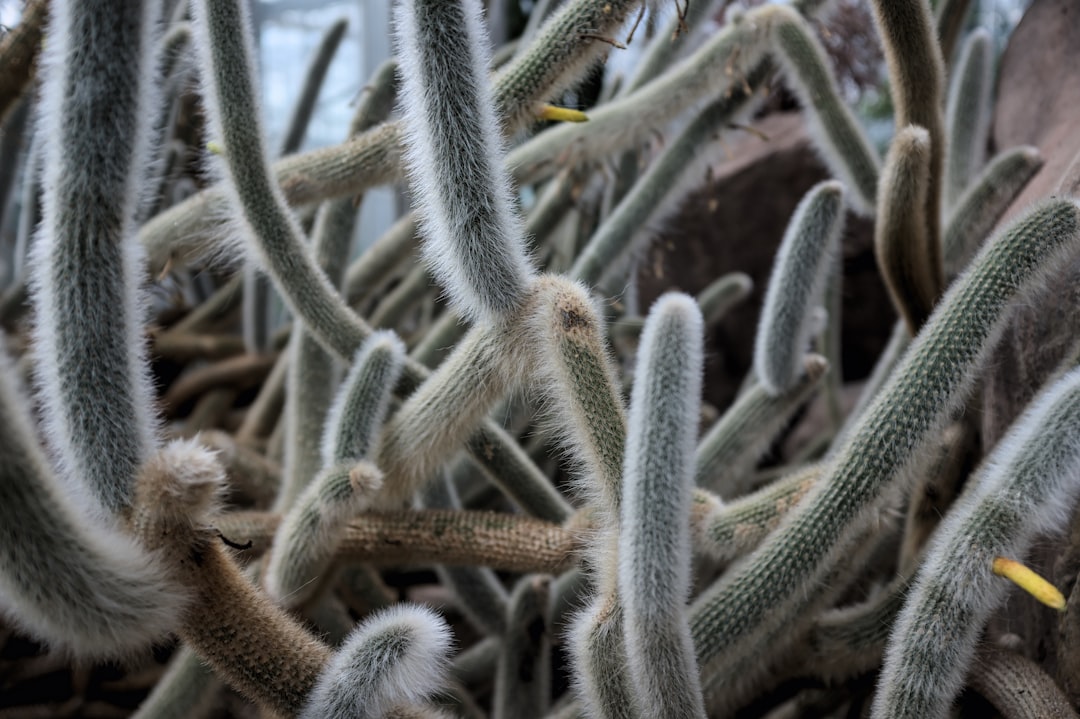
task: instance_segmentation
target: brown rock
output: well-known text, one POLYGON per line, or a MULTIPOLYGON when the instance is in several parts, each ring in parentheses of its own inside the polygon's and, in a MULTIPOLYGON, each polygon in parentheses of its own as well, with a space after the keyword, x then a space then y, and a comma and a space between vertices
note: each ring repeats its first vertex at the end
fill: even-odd
MULTIPOLYGON (((650 247, 639 271, 640 300, 643 310, 661 293, 672 288, 695 294, 724 273, 738 271, 747 273, 754 281, 754 293, 727 316, 707 339, 706 401, 721 409, 729 405, 750 366, 759 311, 778 245, 796 205, 811 187, 828 176, 808 138, 800 113, 775 113, 754 122, 754 129, 762 134, 732 133, 725 141, 726 158, 713 169, 712 180, 686 198, 676 219, 669 221, 650 247)), ((888 336, 895 316, 875 268, 870 224, 849 214, 843 241, 844 281, 844 376, 849 379, 865 376, 888 336)))

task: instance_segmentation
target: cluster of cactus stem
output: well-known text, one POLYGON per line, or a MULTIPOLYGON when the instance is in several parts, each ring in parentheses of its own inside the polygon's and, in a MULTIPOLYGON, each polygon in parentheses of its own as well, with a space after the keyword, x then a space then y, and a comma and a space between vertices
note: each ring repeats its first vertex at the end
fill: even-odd
POLYGON ((982 636, 1013 581, 1062 612, 1066 600, 1022 563, 1036 538, 1064 530, 1080 490, 1080 351, 1075 351, 975 470, 955 458, 979 444, 965 412, 1013 304, 1080 246, 1080 206, 1070 197, 1050 197, 994 228, 1042 162, 1033 147, 1013 148, 986 162, 993 48, 982 31, 958 42, 964 1, 874 0, 896 115, 896 133, 882 159, 844 100, 814 28, 830 3, 807 1, 731 12, 709 33, 725 2, 538 1, 522 37, 491 55, 481 0, 400 0, 394 10, 395 59, 367 79, 346 139, 332 148, 296 152, 344 24, 329 29, 273 165, 262 128, 246 0, 30 0, 21 24, 0 40, 0 116, 5 134, 25 136, 23 160, 0 156, 0 175, 22 181, 0 319, 0 618, 53 652, 74 660, 150 661, 152 647, 176 647, 135 714, 142 718, 207 716, 226 687, 272 715, 312 717, 723 717, 801 700, 781 690, 802 678, 835 697, 829 716, 944 717, 967 686, 1009 716, 1077 716, 1041 668, 982 636), (752 289, 737 267, 695 296, 673 291, 638 313, 634 265, 657 228, 704 179, 719 136, 752 120, 772 86, 794 94, 831 179, 813 186, 793 212, 768 282, 749 375, 731 406, 702 428, 707 332, 752 289), (847 212, 872 219, 877 266, 900 320, 854 408, 844 412, 838 395, 841 249, 847 212), (653 29, 635 72, 620 82, 608 76, 598 102, 583 112, 558 106, 643 18, 653 29), (359 253, 351 246, 364 191, 402 182, 416 207, 359 253), (812 400, 835 408, 806 451, 759 470, 763 458, 812 400), (198 91, 203 130, 182 142, 174 128, 182 94, 198 91), (938 482, 943 518, 919 510, 926 476, 938 482), (204 189, 183 191, 181 167, 198 157, 204 189), (876 671, 875 689, 853 697, 849 684, 876 671), (268 306, 279 296, 290 319, 275 326, 268 306))

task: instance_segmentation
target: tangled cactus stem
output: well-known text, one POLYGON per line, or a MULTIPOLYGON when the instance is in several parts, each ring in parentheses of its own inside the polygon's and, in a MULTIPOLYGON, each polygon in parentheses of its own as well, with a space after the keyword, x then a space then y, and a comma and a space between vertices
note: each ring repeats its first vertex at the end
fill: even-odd
POLYGON ((406 146, 405 156, 420 211, 424 257, 448 293, 453 305, 471 320, 497 321, 521 306, 534 273, 525 252, 523 232, 511 204, 509 184, 502 166, 502 134, 495 119, 492 95, 485 76, 488 63, 479 1, 410 0, 399 4, 395 22, 400 53, 406 146))
POLYGON ((39 445, 25 408, 29 405, 14 381, 16 374, 0 341, 0 461, 0 585, 5 617, 47 644, 80 659, 126 658, 167 637, 191 596, 171 578, 157 556, 143 549, 126 534, 85 516, 84 510, 75 506, 65 494, 39 445))
POLYGON ((838 547, 847 546, 863 527, 886 487, 894 480, 922 441, 940 426, 951 407, 963 397, 1001 327, 1008 302, 1045 272, 1054 260, 1075 246, 1080 227, 1080 209, 1072 201, 1054 200, 1037 207, 1008 228, 984 250, 966 276, 951 289, 884 388, 832 460, 823 480, 799 506, 796 512, 746 561, 700 595, 691 608, 691 627, 708 688, 719 690, 731 687, 748 661, 761 661, 767 650, 800 621, 802 605, 812 603, 822 590, 821 582, 838 560, 838 547), (794 552, 800 556, 799 562, 788 561, 794 552))
POLYGON ((1075 429, 1080 423, 1080 368, 1075 368, 1043 390, 988 457, 966 491, 940 527, 893 632, 874 705, 874 717, 943 717, 961 688, 985 622, 992 610, 1004 600, 1009 585, 996 575, 995 558, 1024 556, 1036 536, 1061 530, 1080 491, 1080 440, 1075 429))
POLYGON ((320 719, 324 717, 354 717, 358 719, 378 719, 398 705, 420 703, 440 689, 446 672, 448 654, 452 643, 450 631, 443 620, 431 610, 417 606, 399 606, 389 608, 370 618, 353 632, 322 673, 309 698, 299 715, 300 719, 320 719))
POLYGON ((146 546, 159 552, 175 579, 191 589, 192 599, 187 610, 179 615, 178 635, 224 679, 228 684, 259 705, 288 716, 296 714, 307 699, 329 657, 331 651, 254 587, 230 556, 211 525, 217 520, 216 499, 224 484, 224 473, 212 453, 192 443, 173 443, 162 450, 144 466, 136 486, 136 505, 139 509, 133 520, 136 535, 146 546))

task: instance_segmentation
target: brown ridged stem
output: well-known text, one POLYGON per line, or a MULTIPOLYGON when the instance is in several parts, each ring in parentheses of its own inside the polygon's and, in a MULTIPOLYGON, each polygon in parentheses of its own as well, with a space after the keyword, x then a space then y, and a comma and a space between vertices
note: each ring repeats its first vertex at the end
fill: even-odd
MULTIPOLYGON (((580 540, 578 536, 556 524, 519 515, 483 511, 455 510, 402 510, 364 515, 352 521, 345 532, 335 556, 338 561, 363 562, 382 566, 408 564, 440 564, 452 566, 486 566, 496 570, 558 574, 576 564, 580 540)), ((249 553, 260 554, 269 548, 280 520, 280 514, 259 512, 240 512, 224 515, 216 520, 216 528, 230 543, 245 546, 250 542, 249 553)))

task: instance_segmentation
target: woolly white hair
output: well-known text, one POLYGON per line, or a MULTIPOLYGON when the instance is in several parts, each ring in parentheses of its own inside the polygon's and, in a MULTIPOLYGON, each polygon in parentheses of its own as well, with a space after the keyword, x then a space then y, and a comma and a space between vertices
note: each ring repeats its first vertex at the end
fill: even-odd
POLYGON ((384 330, 373 333, 360 347, 327 415, 322 438, 321 451, 324 466, 351 460, 358 461, 371 453, 378 432, 385 417, 393 388, 401 374, 406 352, 405 345, 394 332, 384 330))
POLYGON ((443 619, 430 609, 418 606, 395 605, 369 618, 351 634, 322 673, 300 715, 300 719, 321 719, 325 717, 348 717, 358 719, 378 719, 396 705, 421 702, 439 689, 445 678, 448 654, 452 643, 451 632, 443 619))
POLYGON ((819 304, 830 269, 836 269, 838 246, 844 219, 844 188, 838 181, 827 181, 818 184, 808 192, 799 204, 789 222, 772 270, 757 332, 754 353, 754 370, 760 382, 774 396, 793 389, 803 372, 803 359, 811 334, 813 311, 819 304))
POLYGON ((138 190, 150 143, 149 122, 154 102, 150 37, 153 12, 140 0, 89 0, 79 3, 56 3, 50 9, 49 39, 43 52, 42 93, 38 132, 52 141, 45 143, 42 162, 42 221, 29 258, 29 281, 36 318, 34 329, 35 378, 43 409, 43 427, 61 479, 80 497, 79 505, 107 519, 129 506, 135 474, 156 446, 153 392, 145 358, 141 278, 144 264, 141 247, 134 237, 134 217, 138 204, 138 190))
POLYGON ((703 719, 705 714, 697 666, 685 612, 690 586, 690 539, 689 514, 703 368, 703 317, 693 297, 673 292, 659 299, 648 314, 641 340, 637 372, 631 398, 624 468, 624 491, 618 559, 619 592, 625 608, 624 635, 631 683, 643 715, 703 719))
POLYGON ((1022 558, 1036 536, 1062 530, 1080 491, 1080 370, 1076 367, 1041 392, 992 452, 935 534, 924 563, 891 635, 873 709, 873 717, 945 717, 971 665, 980 633, 991 612, 1003 602, 1010 586, 991 572, 994 557, 1022 558))
POLYGON ((290 607, 298 606, 312 596, 320 586, 314 581, 326 571, 331 562, 349 521, 363 509, 382 486, 383 475, 371 462, 360 462, 354 465, 344 464, 328 466, 310 483, 283 519, 276 533, 266 570, 265 585, 270 596, 283 605, 290 607))
POLYGON ((183 589, 169 580, 163 567, 127 535, 78 512, 57 482, 35 438, 25 408, 29 405, 14 382, 15 374, 0 343, 0 489, 0 613, 35 637, 78 658, 119 658, 147 648, 174 628, 187 600, 183 589))
POLYGON ((475 0, 405 0, 398 5, 395 24, 401 67, 405 156, 424 237, 423 255, 437 280, 445 287, 454 308, 473 321, 497 321, 520 306, 535 272, 526 251, 520 220, 513 211, 509 182, 503 167, 503 142, 487 80, 488 52, 485 47, 480 3, 475 0))

